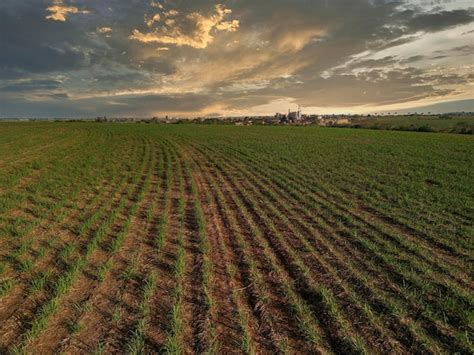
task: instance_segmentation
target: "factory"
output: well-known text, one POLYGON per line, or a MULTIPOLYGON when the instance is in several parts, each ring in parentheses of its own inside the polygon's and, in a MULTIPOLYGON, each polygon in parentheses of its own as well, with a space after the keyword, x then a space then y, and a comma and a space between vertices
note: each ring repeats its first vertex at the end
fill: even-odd
POLYGON ((302 112, 300 106, 298 106, 298 110, 296 111, 291 111, 291 109, 288 109, 288 113, 287 115, 279 113, 276 114, 274 118, 279 119, 280 123, 295 123, 299 122, 303 120, 303 117, 302 112))

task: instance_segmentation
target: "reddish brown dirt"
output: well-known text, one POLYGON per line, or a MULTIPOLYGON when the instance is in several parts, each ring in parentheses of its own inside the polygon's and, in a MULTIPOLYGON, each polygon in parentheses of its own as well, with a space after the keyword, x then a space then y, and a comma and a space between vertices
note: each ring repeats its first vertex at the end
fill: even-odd
MULTIPOLYGON (((300 334, 295 333, 297 327, 293 320, 288 303, 284 296, 278 291, 281 289, 278 278, 273 274, 261 247, 252 234, 246 220, 236 212, 240 209, 235 202, 235 198, 232 191, 225 181, 218 181, 218 185, 223 187, 222 193, 225 197, 225 202, 229 207, 227 208, 218 202, 219 214, 226 231, 224 240, 229 241, 229 249, 239 253, 239 246, 235 240, 235 236, 226 214, 229 213, 234 213, 237 220, 243 233, 251 247, 251 255, 253 255, 258 263, 261 274, 265 276, 266 289, 269 293, 270 297, 270 302, 268 306, 263 309, 259 306, 253 286, 253 284, 244 268, 239 271, 244 280, 244 288, 253 311, 253 316, 258 319, 260 334, 265 339, 267 344, 272 344, 273 352, 278 351, 275 347, 277 342, 281 339, 287 339, 289 349, 305 349, 305 345, 300 334)), ((214 169, 208 170, 209 166, 204 171, 204 175, 209 174, 208 178, 216 178, 214 169)), ((203 159, 196 158, 195 161, 203 161, 203 159)), ((262 347, 262 350, 266 348, 264 342, 262 347)), ((238 256, 242 260, 242 255, 238 256)), ((208 187, 211 192, 212 188, 208 187)))
MULTIPOLYGON (((104 243, 92 255, 89 261, 89 265, 70 291, 62 300, 60 307, 56 313, 48 322, 48 327, 37 341, 29 346, 41 352, 55 352, 62 351, 71 336, 71 328, 80 322, 81 326, 85 328, 83 333, 90 334, 96 337, 98 334, 97 329, 105 330, 101 325, 108 322, 100 322, 90 325, 81 317, 82 313, 77 309, 77 305, 82 305, 89 303, 96 312, 90 312, 96 316, 111 314, 103 302, 104 298, 113 303, 120 302, 127 314, 123 314, 121 323, 129 330, 135 316, 140 289, 132 278, 131 285, 125 284, 121 278, 122 273, 128 265, 131 254, 140 257, 140 246, 143 236, 146 231, 146 222, 142 217, 146 208, 153 196, 150 192, 153 182, 145 193, 146 199, 140 203, 137 216, 132 217, 130 229, 124 243, 117 254, 113 255, 109 250, 110 245, 122 229, 128 217, 127 213, 136 201, 138 193, 143 186, 146 175, 150 169, 154 169, 153 165, 148 165, 145 170, 139 182, 131 199, 127 200, 127 205, 123 213, 117 219, 111 230, 110 235, 106 236, 104 243), (104 282, 99 282, 94 274, 105 262, 110 262, 112 266, 109 276, 104 282)), ((104 341, 105 345, 113 351, 120 350, 125 342, 122 338, 117 341, 104 341)), ((103 340, 99 336, 99 341, 95 341, 86 339, 83 343, 97 345, 103 340)), ((114 329, 106 333, 109 338, 112 334, 114 329)), ((94 348, 86 350, 90 353, 94 348)))
MULTIPOLYGON (((238 320, 237 307, 241 307, 246 314, 253 314, 252 305, 245 299, 240 298, 234 301, 232 295, 232 290, 245 291, 249 286, 245 286, 240 273, 236 273, 232 278, 229 272, 229 265, 235 266, 239 264, 238 258, 229 248, 225 241, 230 239, 227 231, 220 218, 214 201, 209 201, 211 203, 206 203, 203 208, 206 217, 212 258, 214 267, 214 283, 213 292, 216 302, 217 313, 213 322, 216 326, 217 336, 217 341, 220 351, 227 353, 235 352, 242 336, 238 320)), ((267 338, 261 334, 259 322, 253 318, 249 318, 249 327, 245 330, 250 333, 255 344, 260 351, 267 353, 272 353, 274 349, 267 338)), ((196 178, 198 187, 201 192, 201 201, 207 201, 204 191, 209 191, 208 187, 199 173, 196 178)))
MULTIPOLYGON (((78 216, 80 210, 76 210, 61 223, 51 223, 47 220, 31 232, 35 237, 35 245, 42 245, 47 244, 49 238, 54 238, 53 249, 35 264, 33 273, 29 274, 23 274, 15 276, 15 287, 3 298, 0 304, 0 344, 3 344, 3 339, 18 340, 13 334, 22 330, 25 324, 33 316, 34 312, 43 302, 47 300, 47 292, 42 292, 38 294, 27 296, 30 281, 42 272, 48 270, 54 273, 59 273, 61 269, 61 264, 58 259, 59 253, 66 244, 77 237, 72 231, 69 226, 71 224, 77 224, 81 221, 74 221, 78 216), (49 224, 47 228, 45 224, 49 224)), ((85 198, 83 207, 87 206, 88 198, 85 198)), ((109 195, 109 191, 104 191, 106 199, 109 195)))

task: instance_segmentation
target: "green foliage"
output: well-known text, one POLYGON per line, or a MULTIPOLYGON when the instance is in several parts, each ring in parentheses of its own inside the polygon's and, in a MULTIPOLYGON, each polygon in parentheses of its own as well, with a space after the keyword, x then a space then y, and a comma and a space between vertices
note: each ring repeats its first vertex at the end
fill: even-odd
POLYGON ((14 284, 13 280, 10 279, 6 280, 0 281, 0 298, 4 296, 9 290, 13 288, 14 284))
MULTIPOLYGON (((11 351, 26 352, 67 303, 80 277, 94 275, 94 287, 110 277, 124 286, 139 285, 134 320, 122 350, 137 354, 149 351, 146 339, 151 322, 155 291, 161 286, 157 265, 167 261, 173 279, 164 347, 166 353, 184 353, 187 348, 186 329, 187 289, 196 290, 202 318, 205 351, 219 353, 216 322, 223 302, 234 305, 236 341, 242 352, 251 354, 259 350, 255 334, 269 338, 275 351, 291 353, 294 333, 307 349, 362 353, 379 352, 379 344, 397 344, 391 349, 428 353, 469 353, 472 348, 473 298, 470 285, 474 227, 474 144, 470 119, 409 117, 400 119, 380 118, 357 124, 372 130, 327 129, 315 127, 249 127, 244 130, 228 126, 180 126, 65 124, 5 124, 1 128, 9 134, 0 136, 0 241, 3 249, 0 267, 0 299, 23 287, 31 304, 31 317, 22 321, 23 334, 11 351), (228 300, 221 300, 216 276, 229 282, 228 300), (122 257, 129 258, 127 266, 116 271, 122 257), (145 245, 154 263, 142 254, 145 245), (440 131, 462 133, 467 135, 436 134, 440 131), (143 245, 125 256, 131 246, 143 245)), ((130 320, 119 301, 109 320, 118 328, 130 320)), ((78 316, 67 328, 74 335, 85 329, 78 316)), ((90 304, 77 306, 75 315, 95 311, 90 304)), ((105 351, 105 343, 99 343, 98 352, 105 351)))
POLYGON ((369 118, 361 117, 354 120, 349 124, 343 126, 354 128, 366 128, 376 130, 390 130, 403 131, 453 133, 462 134, 472 134, 474 127, 474 117, 470 116, 465 116, 453 118, 448 118, 443 115, 422 116, 414 115, 407 116, 389 116, 379 117, 375 116, 369 118))

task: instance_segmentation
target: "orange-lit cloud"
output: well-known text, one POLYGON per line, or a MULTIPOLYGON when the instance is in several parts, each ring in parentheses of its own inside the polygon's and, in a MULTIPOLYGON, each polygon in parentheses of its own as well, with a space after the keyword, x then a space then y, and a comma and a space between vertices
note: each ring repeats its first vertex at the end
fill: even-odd
POLYGON ((313 39, 321 36, 325 34, 325 31, 317 28, 311 27, 306 28, 286 33, 278 39, 277 43, 278 49, 286 52, 287 51, 297 52, 303 48, 313 39))
POLYGON ((89 11, 85 10, 80 10, 76 7, 72 6, 64 6, 62 5, 62 1, 55 1, 54 4, 58 4, 48 7, 46 10, 50 12, 50 14, 45 19, 58 21, 65 22, 69 14, 85 14, 90 13, 89 11))
MULTIPOLYGON (((187 46, 200 49, 207 48, 213 42, 214 38, 213 32, 220 31, 233 32, 237 30, 240 24, 238 20, 224 21, 225 17, 233 12, 219 4, 214 7, 213 11, 210 15, 206 15, 196 12, 190 13, 181 18, 171 19, 167 19, 164 24, 152 32, 147 33, 143 33, 137 29, 135 29, 129 39, 138 41, 144 43, 152 43, 173 44, 179 46, 187 46)), ((173 17, 179 14, 176 10, 170 10, 163 15, 167 17, 173 17)), ((150 27, 156 21, 152 21, 149 25, 150 27)))
POLYGON ((153 1, 149 4, 153 7, 160 8, 158 9, 163 9, 163 5, 161 3, 154 1, 153 1))
POLYGON ((152 27, 155 23, 160 21, 161 17, 162 16, 158 13, 154 15, 149 17, 145 15, 145 23, 146 23, 148 27, 152 27))
POLYGON ((108 27, 100 27, 102 28, 98 28, 97 31, 99 33, 108 33, 112 32, 112 28, 108 27))

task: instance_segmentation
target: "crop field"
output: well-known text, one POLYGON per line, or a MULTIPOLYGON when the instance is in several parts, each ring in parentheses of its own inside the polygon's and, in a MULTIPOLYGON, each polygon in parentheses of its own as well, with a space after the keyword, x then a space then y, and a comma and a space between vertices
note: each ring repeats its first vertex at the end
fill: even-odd
POLYGON ((474 116, 468 114, 460 116, 445 115, 439 116, 434 115, 432 116, 392 116, 380 117, 360 118, 347 125, 348 127, 355 128, 365 128, 383 130, 412 131, 429 132, 440 132, 449 133, 468 134, 472 135, 474 131, 474 116))
POLYGON ((278 353, 473 353, 474 271, 474 137, 466 135, 305 127, 258 127, 34 122, 0 124, 0 353, 105 353, 225 353, 273 354, 278 353))

